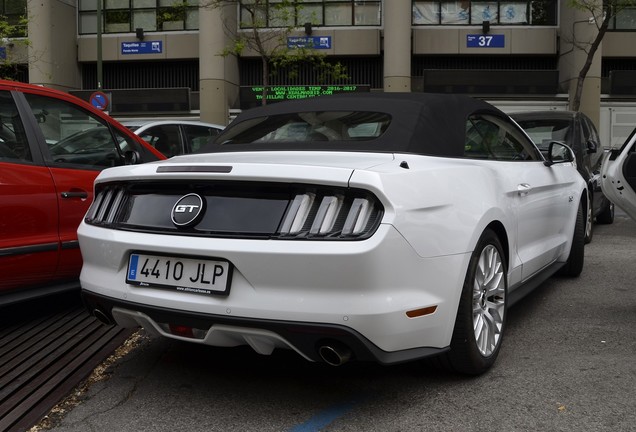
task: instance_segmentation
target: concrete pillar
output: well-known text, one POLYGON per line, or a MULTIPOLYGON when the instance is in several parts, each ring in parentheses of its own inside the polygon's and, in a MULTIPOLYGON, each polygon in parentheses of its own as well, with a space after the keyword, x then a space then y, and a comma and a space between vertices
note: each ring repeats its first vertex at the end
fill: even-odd
POLYGON ((229 107, 238 106, 239 85, 238 60, 233 56, 224 57, 219 55, 231 41, 231 36, 227 36, 227 31, 236 31, 236 6, 234 5, 217 8, 203 5, 210 2, 206 0, 201 0, 199 12, 199 51, 200 85, 200 120, 225 125, 229 124, 229 107))
POLYGON ((56 88, 65 91, 81 88, 81 76, 79 66, 77 62, 77 19, 76 2, 71 2, 56 0, 49 1, 27 1, 28 21, 28 38, 30 42, 28 49, 29 77, 30 83, 43 85, 56 88))
POLYGON ((412 4, 411 0, 392 0, 384 2, 384 41, 383 45, 384 53, 384 91, 389 92, 411 92, 411 59, 412 51, 411 30, 412 4))
MULTIPOLYGON (((569 6, 566 0, 561 0, 561 15, 559 56, 560 87, 569 94, 571 108, 576 89, 578 76, 586 60, 587 54, 581 47, 581 45, 589 46, 598 33, 597 27, 591 19, 590 12, 576 10, 569 6)), ((598 128, 600 123, 601 73, 602 43, 594 57, 590 68, 585 78, 579 110, 589 116, 598 128)))

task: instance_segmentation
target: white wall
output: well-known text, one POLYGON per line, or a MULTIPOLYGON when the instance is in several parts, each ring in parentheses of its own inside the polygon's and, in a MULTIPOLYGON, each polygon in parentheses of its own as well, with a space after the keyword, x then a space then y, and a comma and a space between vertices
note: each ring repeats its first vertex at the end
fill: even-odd
POLYGON ((628 102, 607 101, 601 103, 600 112, 600 121, 599 134, 602 142, 606 148, 620 148, 636 126, 636 101, 628 102))

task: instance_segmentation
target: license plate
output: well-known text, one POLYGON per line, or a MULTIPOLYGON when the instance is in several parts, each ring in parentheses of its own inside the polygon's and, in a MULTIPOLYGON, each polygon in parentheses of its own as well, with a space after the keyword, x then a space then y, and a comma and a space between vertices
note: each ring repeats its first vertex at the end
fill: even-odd
POLYGON ((228 261, 216 259, 212 260, 203 258, 166 256, 137 253, 132 253, 129 258, 126 282, 134 285, 166 288, 178 291, 199 294, 228 294, 230 285, 232 270, 232 266, 228 261))

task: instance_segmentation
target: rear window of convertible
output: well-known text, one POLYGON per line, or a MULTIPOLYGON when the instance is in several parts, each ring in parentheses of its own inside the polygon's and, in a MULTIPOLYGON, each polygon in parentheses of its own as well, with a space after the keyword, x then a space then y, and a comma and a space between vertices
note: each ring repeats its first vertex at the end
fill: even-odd
POLYGON ((362 141, 376 139, 383 134, 391 122, 391 116, 385 113, 352 111, 324 111, 322 112, 310 112, 288 113, 254 118, 241 122, 217 137, 216 144, 227 145, 236 144, 259 143, 295 142, 338 141, 362 141))

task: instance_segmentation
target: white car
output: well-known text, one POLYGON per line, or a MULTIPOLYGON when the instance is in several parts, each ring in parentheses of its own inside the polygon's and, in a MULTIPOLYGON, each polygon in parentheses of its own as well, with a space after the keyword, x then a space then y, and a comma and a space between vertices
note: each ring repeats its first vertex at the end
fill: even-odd
POLYGON ((128 327, 142 326, 152 334, 215 346, 249 345, 260 354, 270 354, 276 348, 292 349, 307 360, 339 365, 351 359, 391 364, 437 355, 453 371, 479 375, 493 364, 501 346, 508 306, 556 272, 577 277, 583 268, 587 187, 575 167, 573 150, 561 143, 552 143, 547 161, 518 124, 486 102, 459 95, 373 93, 320 97, 300 101, 282 102, 245 111, 207 149, 211 153, 180 156, 161 163, 108 169, 95 182, 95 201, 78 230, 84 262, 81 279, 86 306, 102 321, 128 327))
POLYGON ((193 120, 171 119, 142 119, 130 120, 119 121, 125 126, 158 150, 168 157, 196 152, 201 147, 205 145, 216 137, 225 127, 221 125, 193 120))
POLYGON ((605 153, 601 168, 601 172, 602 176, 601 185, 603 192, 613 203, 625 211, 632 219, 636 220, 636 128, 620 149, 614 149, 605 153))

